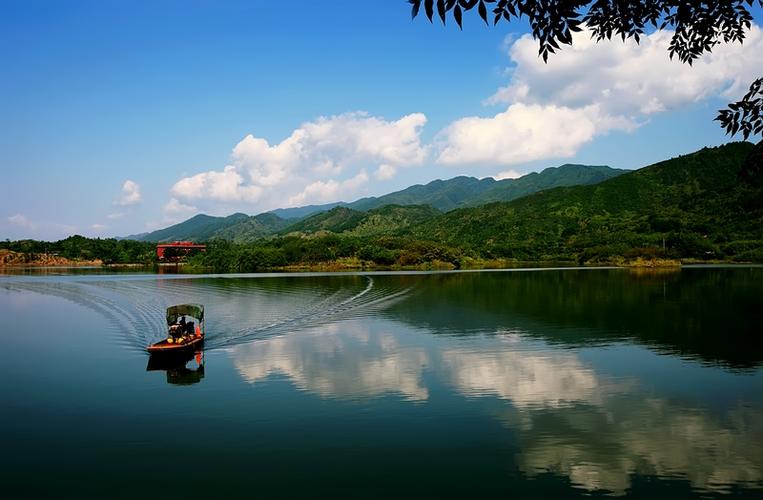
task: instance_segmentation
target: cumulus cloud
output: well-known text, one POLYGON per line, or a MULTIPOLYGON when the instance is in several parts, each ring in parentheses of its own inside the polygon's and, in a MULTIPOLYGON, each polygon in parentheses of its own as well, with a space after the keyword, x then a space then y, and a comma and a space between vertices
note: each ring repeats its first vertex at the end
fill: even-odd
POLYGON ((455 121, 440 133, 438 162, 447 165, 460 165, 466 163, 495 163, 510 165, 541 159, 573 156, 580 146, 590 141, 598 134, 614 128, 629 130, 636 124, 626 119, 610 117, 602 114, 598 105, 591 105, 580 108, 552 105, 514 103, 507 110, 488 118, 468 117, 455 121))
POLYGON ((673 110, 709 97, 738 98, 763 66, 763 34, 758 26, 753 25, 744 44, 721 44, 690 67, 668 57, 668 47, 672 31, 659 31, 642 38, 640 45, 631 40, 624 42, 615 40, 596 43, 587 32, 574 34, 573 47, 565 47, 546 64, 537 56, 537 41, 526 35, 508 44, 508 52, 514 66, 510 73, 512 81, 488 99, 488 104, 507 105, 506 110, 489 117, 468 117, 457 120, 440 133, 436 160, 445 165, 494 162, 507 166, 534 160, 573 156, 581 146, 601 135, 616 130, 631 131, 647 122, 652 115, 673 110))
POLYGON ((302 192, 288 199, 289 205, 303 205, 309 203, 323 203, 332 201, 337 199, 345 193, 351 193, 358 192, 359 188, 368 182, 368 177, 364 169, 354 177, 341 182, 333 180, 325 181, 316 181, 306 186, 302 192))
POLYGON ((171 188, 171 195, 178 200, 209 200, 234 204, 244 204, 261 209, 268 209, 283 206, 284 200, 291 200, 295 203, 330 201, 339 198, 358 195, 368 180, 367 169, 375 169, 376 179, 388 179, 394 176, 398 168, 423 164, 428 150, 419 137, 426 122, 425 114, 417 113, 409 114, 397 120, 385 120, 360 111, 322 118, 301 125, 280 143, 270 144, 266 139, 248 135, 233 148, 230 164, 220 170, 212 170, 181 179, 171 188))
POLYGON ((596 102, 606 114, 630 117, 647 115, 670 110, 712 96, 739 97, 758 73, 763 64, 763 38, 760 27, 753 25, 744 44, 721 44, 690 66, 668 58, 668 46, 673 33, 669 31, 658 31, 641 39, 640 45, 631 40, 624 43, 618 40, 596 43, 587 32, 576 33, 573 38, 573 47, 566 47, 546 65, 537 56, 537 43, 528 36, 524 36, 513 44, 508 53, 516 65, 509 85, 500 89, 488 101, 492 103, 537 102, 580 108, 596 102))
POLYGON ((244 179, 235 166, 229 165, 221 171, 211 171, 184 178, 177 182, 171 189, 172 195, 180 198, 191 199, 208 199, 232 202, 245 202, 254 203, 259 200, 263 190, 262 186, 246 184, 244 179))
POLYGON ((114 203, 118 205, 125 206, 136 205, 142 201, 142 196, 140 190, 140 186, 135 182, 128 179, 123 183, 120 197, 114 203))

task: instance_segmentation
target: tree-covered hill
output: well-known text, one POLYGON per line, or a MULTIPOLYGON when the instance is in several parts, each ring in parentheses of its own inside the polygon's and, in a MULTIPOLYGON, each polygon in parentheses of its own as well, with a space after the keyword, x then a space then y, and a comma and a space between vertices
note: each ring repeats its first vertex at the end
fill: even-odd
POLYGON ((467 206, 476 206, 495 201, 510 201, 537 191, 554 187, 593 184, 619 175, 627 171, 603 166, 597 166, 566 164, 559 167, 551 167, 539 172, 534 172, 515 179, 496 180, 492 178, 477 179, 473 177, 461 176, 447 180, 436 180, 424 185, 414 185, 403 190, 378 197, 364 198, 345 206, 357 210, 368 210, 391 204, 398 205, 429 205, 444 212, 467 206))
POLYGON ((464 206, 477 206, 499 201, 511 201, 536 192, 557 187, 598 184, 599 183, 627 172, 627 170, 615 169, 605 166, 597 166, 573 164, 566 164, 559 167, 548 168, 539 173, 531 173, 516 179, 508 179, 496 182, 479 195, 467 201, 464 206))
POLYGON ((288 222, 273 214, 268 213, 251 216, 241 213, 236 213, 226 217, 217 217, 201 214, 195 216, 185 221, 160 230, 155 231, 133 238, 139 241, 161 242, 168 241, 189 241, 202 242, 216 238, 220 238, 243 243, 272 234, 286 226, 288 222))
POLYGON ((186 240, 199 242, 207 240, 211 238, 215 232, 226 228, 248 219, 248 215, 241 213, 236 213, 226 217, 215 217, 203 214, 199 214, 183 222, 168 227, 163 229, 154 231, 137 238, 141 241, 146 241, 157 242, 186 240))
POLYGON ((237 243, 246 243, 278 233, 299 220, 301 224, 289 231, 308 232, 323 230, 338 232, 336 227, 328 227, 350 216, 346 209, 356 212, 364 212, 389 205, 430 205, 440 211, 447 211, 466 206, 475 206, 496 201, 509 201, 545 189, 561 186, 592 184, 617 176, 627 171, 604 166, 566 165, 548 168, 539 173, 531 173, 516 179, 506 179, 498 181, 492 178, 479 179, 472 177, 461 176, 447 180, 436 180, 424 185, 416 185, 383 196, 363 198, 351 203, 341 202, 276 210, 254 216, 239 213, 226 217, 215 217, 201 214, 181 223, 149 233, 127 237, 140 241, 171 241, 178 240, 205 241, 215 238, 220 238, 237 243), (323 211, 327 215, 320 216, 323 211))
POLYGON ((394 205, 388 205, 366 211, 353 210, 347 207, 336 207, 328 211, 312 215, 282 230, 280 234, 288 234, 292 233, 309 234, 324 231, 360 236, 388 235, 397 233, 405 228, 430 220, 442 212, 428 205, 410 205, 406 206, 394 205))
POLYGON ((228 240, 237 243, 248 243, 264 237, 269 236, 287 227, 292 221, 283 219, 272 213, 264 213, 254 216, 248 217, 239 221, 234 224, 220 228, 214 231, 210 239, 217 238, 228 240))
POLYGON ((508 203, 497 203, 452 211, 412 228, 409 234, 415 238, 427 238, 449 245, 458 246, 486 257, 526 259, 574 259, 579 261, 606 260, 613 256, 643 253, 680 257, 707 258, 729 257, 759 259, 763 234, 763 210, 761 189, 741 179, 740 167, 754 146, 750 143, 742 142, 703 150, 656 164, 595 185, 558 188, 533 194, 508 203))

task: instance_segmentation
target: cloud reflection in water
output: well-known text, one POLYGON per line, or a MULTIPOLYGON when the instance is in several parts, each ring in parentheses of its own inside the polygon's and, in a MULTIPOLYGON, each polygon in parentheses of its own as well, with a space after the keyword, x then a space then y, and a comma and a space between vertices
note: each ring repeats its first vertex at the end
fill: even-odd
POLYGON ((688 480, 695 489, 707 492, 725 491, 732 485, 758 487, 763 479, 763 414, 758 407, 740 406, 719 412, 656 394, 633 377, 617 378, 598 371, 591 364, 582 361, 578 352, 524 339, 521 330, 467 339, 432 335, 402 328, 395 322, 350 320, 237 346, 231 350, 236 369, 247 382, 259 384, 275 373, 285 375, 300 389, 331 399, 371 399, 388 394, 399 394, 407 401, 426 402, 432 390, 425 381, 438 381, 477 405, 484 397, 505 400, 507 404, 495 416, 519 439, 520 451, 515 458, 518 468, 530 476, 548 472, 569 477, 572 484, 589 491, 603 490, 619 496, 627 492, 634 474, 688 480))
POLYGON ((238 346, 233 349, 234 365, 244 379, 254 384, 276 373, 288 376, 298 388, 329 398, 354 398, 378 396, 387 393, 398 393, 410 400, 427 400, 429 391, 423 384, 421 375, 427 364, 427 355, 421 347, 401 347, 391 333, 375 332, 358 321, 326 325, 320 328, 238 346))

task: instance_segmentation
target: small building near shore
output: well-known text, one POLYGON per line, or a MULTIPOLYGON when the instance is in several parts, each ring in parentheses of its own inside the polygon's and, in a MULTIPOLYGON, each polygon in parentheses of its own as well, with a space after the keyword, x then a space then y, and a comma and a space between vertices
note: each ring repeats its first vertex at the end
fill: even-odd
POLYGON ((202 252, 206 251, 206 245, 187 241, 176 241, 174 242, 158 244, 156 248, 157 256, 158 260, 162 262, 178 262, 183 260, 188 256, 198 252, 202 252))

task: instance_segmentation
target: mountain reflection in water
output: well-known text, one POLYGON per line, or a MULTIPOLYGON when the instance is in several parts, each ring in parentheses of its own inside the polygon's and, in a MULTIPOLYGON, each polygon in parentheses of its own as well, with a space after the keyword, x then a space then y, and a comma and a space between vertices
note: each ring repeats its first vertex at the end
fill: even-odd
POLYGON ((232 497, 252 495, 254 483, 263 496, 315 497, 312 484, 323 484, 327 493, 339 483, 355 496, 395 496, 402 490, 413 496, 459 496, 572 497, 596 494, 647 498, 739 495, 759 498, 763 487, 763 402, 763 268, 689 268, 667 273, 635 273, 625 270, 567 270, 410 274, 179 276, 136 275, 0 276, 0 317, 6 318, 4 375, 0 381, 6 404, 0 415, 0 436, 7 450, 0 468, 9 496, 55 497, 48 484, 94 496, 100 485, 122 481, 125 470, 144 479, 123 492, 132 498, 144 485, 164 485, 166 466, 191 435, 194 452, 211 457, 194 486, 172 493, 232 497), (204 303, 207 320, 204 357, 169 366, 151 365, 144 348, 164 335, 165 306, 185 302, 204 303), (44 484, 33 481, 37 470, 45 469, 51 480, 44 484), (85 469, 92 480, 84 486, 79 478, 85 469))

